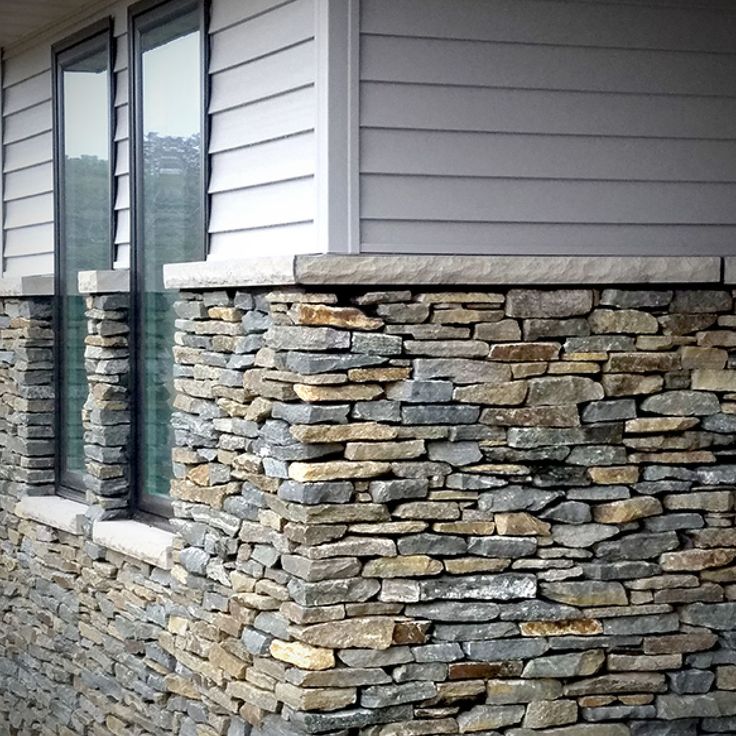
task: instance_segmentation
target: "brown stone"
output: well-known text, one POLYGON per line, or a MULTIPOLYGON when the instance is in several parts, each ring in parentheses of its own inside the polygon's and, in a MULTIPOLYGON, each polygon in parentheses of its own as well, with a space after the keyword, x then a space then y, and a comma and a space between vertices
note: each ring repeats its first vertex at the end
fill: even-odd
POLYGON ((445 559, 444 564, 445 568, 448 573, 458 575, 483 572, 498 572, 507 569, 511 564, 511 559, 495 558, 465 557, 467 558, 459 558, 445 559))
POLYGON ((275 687, 275 695, 279 700, 295 710, 304 711, 331 711, 344 708, 354 703, 357 698, 357 690, 353 688, 303 688, 287 683, 277 683, 275 687))
POLYGON ((394 645, 422 644, 428 641, 430 629, 432 625, 430 621, 404 621, 395 623, 393 638, 394 645))
POLYGON ((560 351, 560 346, 558 343, 546 342, 522 342, 520 343, 501 343, 492 345, 489 354, 489 359, 504 362, 525 362, 548 361, 557 359, 560 351))
POLYGON ((726 392, 732 392, 736 391, 736 371, 732 370, 702 369, 694 370, 692 374, 692 381, 691 385, 693 390, 700 390, 726 392))
POLYGON ((707 630, 699 630, 686 633, 649 637, 645 637, 643 643, 643 654, 689 653, 708 650, 718 641, 717 635, 707 630))
POLYGON ((216 667, 223 670, 232 677, 236 679, 242 679, 245 674, 247 666, 247 662, 229 652, 220 644, 215 644, 210 650, 208 656, 209 661, 216 667))
POLYGON ((647 312, 627 309, 619 310, 596 309, 590 316, 589 320, 593 334, 653 334, 658 331, 659 325, 656 318, 647 312))
POLYGON ((458 402, 505 406, 515 406, 523 403, 527 395, 528 385, 527 381, 514 381, 497 384, 478 384, 456 388, 452 397, 458 402))
POLYGON ((639 692, 652 693, 663 692, 667 690, 665 675, 660 673, 639 672, 619 673, 612 675, 604 675, 568 684, 565 688, 565 695, 574 696, 593 694, 635 693, 639 692))
POLYGON ((543 583, 540 590, 544 596, 557 602, 575 606, 589 606, 626 605, 628 600, 625 590, 621 584, 617 582, 589 581, 567 581, 556 583, 543 583))
POLYGON ((655 497, 642 496, 600 505, 593 508, 593 517, 596 522, 612 524, 622 524, 644 518, 661 514, 663 510, 661 503, 655 497))
POLYGON ((643 395, 654 394, 661 390, 664 384, 664 379, 660 376, 652 376, 637 374, 608 374, 601 377, 601 382, 607 396, 612 397, 643 395))
POLYGON ((680 350, 682 368, 686 370, 697 368, 722 369, 725 367, 728 357, 728 351, 718 348, 709 348, 690 346, 683 346, 680 350))
POLYGON ((376 330, 383 326, 383 320, 376 318, 369 318, 360 309, 347 307, 338 307, 316 304, 308 304, 300 303, 290 308, 290 314, 295 324, 314 326, 328 326, 360 330, 376 330))
POLYGON ((638 373, 665 372, 680 369, 680 355, 675 353, 639 352, 633 353, 613 353, 603 369, 613 373, 638 373))
POLYGON ((444 534, 454 534, 466 536, 488 536, 493 534, 495 530, 495 524, 493 521, 478 520, 474 521, 466 521, 444 522, 437 523, 433 525, 433 531, 444 534))
POLYGON ((348 370, 348 379, 353 382, 359 383, 364 382, 374 382, 378 383, 404 381, 410 378, 411 374, 411 369, 407 367, 379 367, 375 368, 358 368, 348 370))
POLYGON ((352 442, 347 444, 344 455, 347 460, 397 460, 418 458, 425 453, 425 444, 423 440, 412 440, 400 441, 396 440, 389 442, 352 442))
POLYGON ((450 680, 459 680, 479 678, 486 679, 496 677, 516 677, 521 674, 523 666, 523 662, 510 660, 502 662, 459 662, 449 663, 448 668, 448 676, 450 680))

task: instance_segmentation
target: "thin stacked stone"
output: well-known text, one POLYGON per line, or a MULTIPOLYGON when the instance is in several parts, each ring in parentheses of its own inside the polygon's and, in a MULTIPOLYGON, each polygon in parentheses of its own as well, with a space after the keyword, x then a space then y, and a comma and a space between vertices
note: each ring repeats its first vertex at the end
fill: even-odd
POLYGON ((85 339, 85 366, 89 388, 89 394, 82 413, 84 431, 86 479, 86 500, 90 505, 87 516, 91 519, 108 519, 127 516, 128 512, 130 487, 128 446, 130 431, 130 406, 129 391, 130 357, 128 340, 129 328, 129 295, 123 293, 90 295, 86 297, 88 333, 85 339))
MULTIPOLYGON (((264 340, 244 378, 247 422, 240 454, 219 455, 249 502, 230 579, 243 592, 230 597, 246 612, 240 641, 253 659, 226 690, 259 733, 455 733, 643 734, 665 721, 669 729, 723 729, 736 717, 736 703, 719 670, 733 661, 733 575, 734 466, 729 462, 735 429, 728 418, 734 410, 732 296, 727 292, 511 290, 508 294, 455 292, 310 293, 277 291, 254 296, 258 314, 241 323, 247 335, 264 340), (693 693, 680 680, 709 683, 693 693)), ((236 497, 209 488, 214 504, 234 503, 236 497)), ((214 555, 197 556, 198 573, 206 576, 214 555)), ((229 436, 216 428, 210 446, 229 436)), ((216 322, 198 334, 222 329, 216 322)))
POLYGON ((4 491, 11 499, 26 495, 37 495, 53 492, 54 476, 54 411, 52 303, 49 297, 9 298, 0 301, 0 480, 4 491))

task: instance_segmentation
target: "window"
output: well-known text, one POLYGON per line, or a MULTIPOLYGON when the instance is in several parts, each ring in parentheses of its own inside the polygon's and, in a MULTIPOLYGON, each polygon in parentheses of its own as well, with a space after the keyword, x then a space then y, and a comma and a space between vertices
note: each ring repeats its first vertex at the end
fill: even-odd
POLYGON ((56 341, 55 379, 57 395, 56 432, 57 442, 56 465, 57 491, 63 494, 78 494, 84 491, 85 460, 82 412, 88 393, 84 361, 86 326, 84 297, 78 293, 77 275, 79 271, 111 268, 112 238, 111 93, 111 27, 108 20, 53 47, 55 132, 55 254, 56 307, 55 312, 56 341))
POLYGON ((164 263, 201 260, 205 257, 206 196, 204 189, 206 157, 202 141, 206 139, 204 12, 201 2, 173 0, 165 3, 146 2, 130 9, 130 50, 132 83, 131 114, 133 189, 133 364, 134 479, 138 508, 164 516, 168 512, 171 469, 172 430, 174 317, 172 305, 176 295, 163 289, 163 267, 164 263))

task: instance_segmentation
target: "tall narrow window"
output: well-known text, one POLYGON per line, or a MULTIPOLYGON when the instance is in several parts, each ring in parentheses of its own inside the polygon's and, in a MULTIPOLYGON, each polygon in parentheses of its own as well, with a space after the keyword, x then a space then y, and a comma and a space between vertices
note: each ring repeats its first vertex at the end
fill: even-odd
POLYGON ((112 210, 110 39, 110 23, 106 21, 54 47, 54 69, 56 237, 56 307, 57 467, 58 492, 80 493, 84 490, 83 478, 85 465, 82 412, 88 391, 84 362, 86 327, 84 296, 79 295, 77 277, 79 271, 111 268, 112 257, 111 216, 112 210))
POLYGON ((199 1, 172 1, 161 4, 144 3, 142 11, 131 9, 133 76, 134 241, 133 245, 135 353, 135 456, 138 506, 153 513, 166 514, 171 475, 173 372, 174 316, 172 306, 176 296, 163 288, 163 264, 204 258, 204 233, 203 141, 204 117, 203 94, 202 9, 199 1))

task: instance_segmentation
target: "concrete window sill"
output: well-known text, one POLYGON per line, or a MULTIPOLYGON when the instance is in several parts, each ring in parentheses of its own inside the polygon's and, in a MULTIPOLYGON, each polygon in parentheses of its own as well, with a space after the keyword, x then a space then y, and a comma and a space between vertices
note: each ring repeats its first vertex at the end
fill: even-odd
POLYGON ((92 539, 97 544, 127 556, 166 570, 170 569, 172 564, 172 550, 174 534, 151 525, 133 520, 96 521, 93 526, 92 539))
POLYGON ((15 508, 15 514, 21 518, 28 519, 65 532, 76 535, 81 535, 83 522, 87 505, 57 496, 27 496, 20 500, 15 508))

